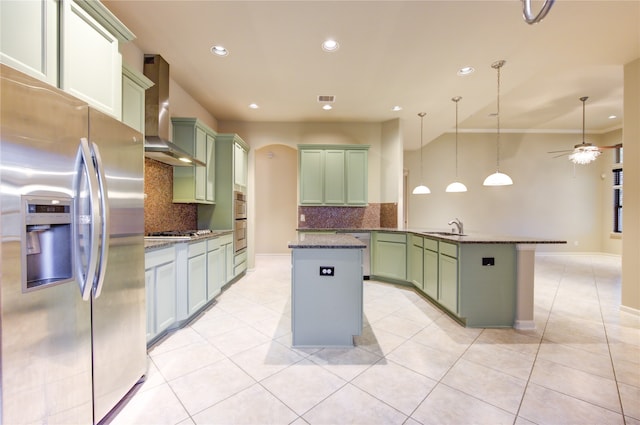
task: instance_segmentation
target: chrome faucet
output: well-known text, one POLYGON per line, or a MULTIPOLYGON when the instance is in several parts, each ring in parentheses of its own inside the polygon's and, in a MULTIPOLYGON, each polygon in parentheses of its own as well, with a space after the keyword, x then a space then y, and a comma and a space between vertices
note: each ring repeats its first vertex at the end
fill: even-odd
MULTIPOLYGON (((457 218, 454 219, 448 222, 448 225, 454 225, 457 227, 458 233, 458 234, 462 235, 464 232, 464 227, 462 222, 457 218)), ((453 229, 452 230, 455 234, 455 229, 453 229)))

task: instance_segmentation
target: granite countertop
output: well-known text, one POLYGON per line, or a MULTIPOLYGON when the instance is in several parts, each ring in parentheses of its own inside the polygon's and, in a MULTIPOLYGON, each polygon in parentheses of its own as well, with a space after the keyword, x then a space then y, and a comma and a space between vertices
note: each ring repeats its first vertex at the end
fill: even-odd
POLYGON ((201 241, 233 233, 233 230, 217 230, 205 235, 185 237, 144 237, 144 246, 145 250, 151 250, 171 246, 180 243, 189 243, 201 241))
POLYGON ((472 232, 463 235, 453 234, 445 230, 437 229, 420 229, 410 228, 406 229, 388 228, 298 228, 298 232, 322 232, 351 233, 379 231, 402 233, 409 233, 417 235, 450 242, 466 244, 566 244, 567 241, 562 240, 506 235, 485 234, 472 232))
POLYGON ((327 249, 346 248, 361 249, 366 247, 366 244, 362 242, 358 239, 350 235, 333 233, 331 234, 299 234, 297 241, 289 242, 288 247, 291 248, 318 248, 327 249))

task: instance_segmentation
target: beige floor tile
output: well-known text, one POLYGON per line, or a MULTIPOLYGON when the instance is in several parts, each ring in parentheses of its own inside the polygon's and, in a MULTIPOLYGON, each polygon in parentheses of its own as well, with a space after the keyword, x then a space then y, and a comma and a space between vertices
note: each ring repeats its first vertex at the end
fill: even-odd
POLYGON ((299 415, 302 415, 314 406, 346 384, 344 380, 326 370, 322 367, 308 360, 303 360, 261 381, 261 385, 299 415))
POLYGON ((424 425, 439 424, 466 424, 489 425, 513 424, 515 416, 501 409, 443 384, 439 384, 421 404, 411 416, 424 425))
POLYGON ((633 386, 622 383, 618 383, 618 387, 622 403, 624 414, 627 417, 631 417, 639 421, 640 421, 640 387, 633 386))
POLYGON ((393 362, 382 359, 377 363, 355 378, 351 383, 366 392, 398 410, 406 415, 410 415, 415 409, 424 399, 438 382, 419 374, 393 362))
POLYGON ((357 347, 351 348, 325 348, 316 352, 309 356, 308 359, 345 380, 349 381, 354 378, 377 362, 381 357, 375 354, 357 347))
POLYGON ((406 341, 406 339, 394 334, 378 329, 374 330, 371 326, 365 326, 362 331, 362 335, 353 337, 356 346, 363 349, 378 355, 383 356, 389 353, 406 341))
POLYGON ((471 333, 463 332, 448 325, 446 321, 439 320, 414 335, 411 339, 411 341, 425 345, 443 352, 449 353, 456 356, 461 356, 467 350, 477 337, 477 333, 471 333))
POLYGON ((386 358, 404 366, 416 372, 435 380, 440 380, 453 365, 458 360, 459 356, 449 353, 443 352, 421 344, 409 340, 390 353, 386 358))
POLYGON ((615 381, 587 373, 580 370, 542 359, 537 359, 531 377, 531 382, 539 385, 616 412, 621 412, 620 402, 615 381))
POLYGON ((408 417, 393 408, 350 384, 348 384, 317 405, 308 412, 302 417, 311 424, 354 424, 373 425, 377 424, 384 425, 403 424, 408 417))
POLYGON ((164 378, 168 381, 184 375, 225 358, 224 354, 207 342, 199 342, 156 355, 151 353, 152 360, 164 378))
POLYGON ((202 336, 188 327, 185 327, 178 332, 174 331, 170 333, 163 339, 154 345, 149 351, 150 355, 154 356, 163 353, 195 343, 205 342, 202 336))
POLYGON ((174 425, 190 417, 185 410, 180 401, 172 391, 168 384, 163 384, 147 391, 137 393, 125 406, 112 421, 111 425, 151 424, 158 425, 174 425))
POLYGON ((304 357, 292 350, 274 341, 269 341, 258 346, 244 351, 230 357, 231 360, 257 381, 260 381, 289 366, 302 360, 304 357))
POLYGON ((559 392, 548 389, 532 383, 529 383, 518 415, 538 424, 555 424, 559 425, 582 424, 606 424, 610 425, 623 424, 623 418, 620 414, 559 392))
POLYGON ((208 340, 219 350, 227 356, 231 356, 264 343, 270 340, 267 336, 251 327, 247 325, 246 326, 221 334, 209 337, 208 340))
POLYGON ((524 393, 527 381, 472 362, 461 359, 450 369, 444 377, 441 382, 449 386, 511 413, 516 414, 524 393))
POLYGON ((489 344, 475 343, 469 347, 462 357, 464 359, 493 369, 507 374, 523 380, 528 380, 534 363, 535 358, 535 354, 525 354, 521 352, 508 349, 498 344, 489 344))
POLYGON ((596 354, 590 351, 583 350, 566 345, 550 342, 543 342, 540 347, 538 358, 547 360, 573 368, 581 370, 590 374, 597 375, 612 380, 614 379, 613 368, 611 364, 611 359, 609 355, 596 354))
POLYGON ((415 321, 398 316, 394 314, 391 314, 371 324, 374 331, 379 330, 385 331, 399 336, 406 339, 410 338, 424 328, 424 325, 420 324, 415 321))
POLYGON ((640 366, 634 362, 630 362, 623 360, 614 359, 614 367, 616 375, 618 381, 633 386, 640 387, 640 366))
POLYGON ((169 384, 184 406, 191 415, 196 414, 228 397, 241 391, 253 385, 256 381, 229 360, 225 359, 169 382, 169 384))
POLYGON ((252 425, 259 424, 263 425, 274 424, 289 424, 297 419, 298 415, 258 384, 256 384, 240 392, 193 416, 193 419, 196 424, 205 424, 209 425, 218 424, 224 425, 233 424, 241 424, 252 425))

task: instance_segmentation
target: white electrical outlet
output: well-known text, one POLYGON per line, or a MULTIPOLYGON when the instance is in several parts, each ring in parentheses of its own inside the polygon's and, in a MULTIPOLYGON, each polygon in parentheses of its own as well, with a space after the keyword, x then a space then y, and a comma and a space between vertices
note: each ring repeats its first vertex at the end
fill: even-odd
POLYGON ((306 218, 304 214, 301 214, 300 216, 300 220, 301 222, 305 222, 306 218))

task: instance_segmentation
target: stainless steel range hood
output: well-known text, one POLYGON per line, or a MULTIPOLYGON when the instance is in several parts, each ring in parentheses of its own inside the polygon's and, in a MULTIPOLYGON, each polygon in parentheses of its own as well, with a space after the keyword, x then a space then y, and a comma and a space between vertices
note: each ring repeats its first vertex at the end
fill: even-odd
POLYGON ((207 165, 198 160, 169 140, 169 64, 159 55, 145 55, 143 72, 145 76, 156 84, 146 90, 145 97, 145 156, 164 163, 175 166, 203 166, 207 165))

